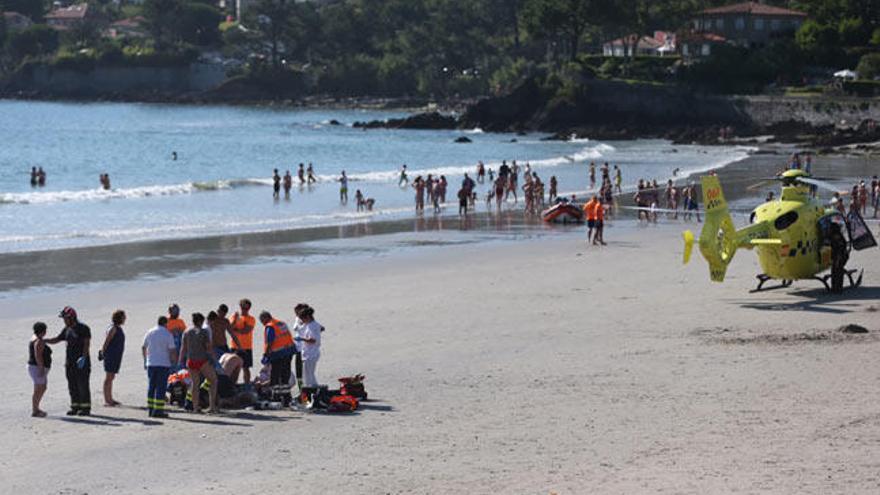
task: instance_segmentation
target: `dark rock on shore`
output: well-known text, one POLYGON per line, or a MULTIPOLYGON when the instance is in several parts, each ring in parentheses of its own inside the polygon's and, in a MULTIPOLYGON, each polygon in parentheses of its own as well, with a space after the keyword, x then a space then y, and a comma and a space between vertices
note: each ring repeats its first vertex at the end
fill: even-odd
POLYGON ((420 129, 437 130, 454 129, 458 128, 458 121, 454 116, 444 115, 437 112, 430 112, 417 114, 401 119, 390 119, 383 121, 377 120, 366 122, 355 122, 352 126, 367 129, 384 128, 393 129, 420 129))

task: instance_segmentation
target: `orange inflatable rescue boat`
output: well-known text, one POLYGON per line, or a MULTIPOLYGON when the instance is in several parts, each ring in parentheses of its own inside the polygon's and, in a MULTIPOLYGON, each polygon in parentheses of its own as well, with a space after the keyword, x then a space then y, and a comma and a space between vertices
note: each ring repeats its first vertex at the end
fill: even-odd
POLYGON ((566 201, 563 201, 543 211, 542 216, 543 220, 548 223, 557 223, 568 224, 572 223, 579 224, 584 222, 584 214, 582 210, 576 206, 566 201))

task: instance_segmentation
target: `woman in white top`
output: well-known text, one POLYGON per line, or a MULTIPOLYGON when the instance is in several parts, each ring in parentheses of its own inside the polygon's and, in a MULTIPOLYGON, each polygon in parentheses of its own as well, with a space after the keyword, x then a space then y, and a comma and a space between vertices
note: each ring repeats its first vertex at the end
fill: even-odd
POLYGON ((314 309, 308 306, 299 311, 299 318, 302 323, 297 329, 298 334, 295 340, 299 343, 302 361, 303 373, 303 389, 307 392, 313 392, 318 387, 318 383, 315 373, 317 363, 320 357, 321 333, 323 328, 319 323, 314 320, 314 309))

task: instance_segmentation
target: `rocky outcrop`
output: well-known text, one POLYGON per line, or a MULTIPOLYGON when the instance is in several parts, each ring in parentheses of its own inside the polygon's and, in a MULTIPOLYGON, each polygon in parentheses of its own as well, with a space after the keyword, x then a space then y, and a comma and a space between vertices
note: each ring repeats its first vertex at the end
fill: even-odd
POLYGON ((380 128, 399 129, 427 129, 431 130, 454 129, 458 128, 458 121, 454 116, 446 115, 436 112, 430 112, 416 114, 409 117, 399 119, 377 120, 366 122, 354 122, 353 127, 368 129, 380 128))

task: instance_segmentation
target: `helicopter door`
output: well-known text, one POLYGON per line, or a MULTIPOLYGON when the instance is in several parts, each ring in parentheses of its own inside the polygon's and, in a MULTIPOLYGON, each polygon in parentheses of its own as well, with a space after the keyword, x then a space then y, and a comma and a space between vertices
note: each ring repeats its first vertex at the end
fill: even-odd
POLYGON ((849 232, 852 249, 861 250, 872 247, 877 246, 877 242, 867 226, 864 220, 857 211, 851 211, 847 216, 847 224, 849 232))

